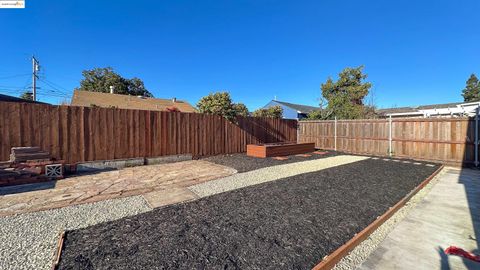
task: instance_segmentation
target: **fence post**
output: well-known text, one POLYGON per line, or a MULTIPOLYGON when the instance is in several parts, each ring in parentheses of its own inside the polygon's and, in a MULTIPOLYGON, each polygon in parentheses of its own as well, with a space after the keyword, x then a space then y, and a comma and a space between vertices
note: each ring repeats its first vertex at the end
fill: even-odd
POLYGON ((337 151, 337 118, 335 115, 334 124, 334 150, 337 151))
POLYGON ((296 123, 297 127, 297 134, 296 143, 300 143, 301 125, 299 120, 298 119, 296 123))
POLYGON ((390 114, 389 119, 389 146, 388 153, 391 158, 393 152, 392 149, 392 117, 390 114))
POLYGON ((474 149, 475 155, 475 166, 478 167, 479 165, 479 156, 478 158, 479 152, 479 139, 479 121, 480 105, 479 105, 476 110, 475 119, 475 151, 474 149))

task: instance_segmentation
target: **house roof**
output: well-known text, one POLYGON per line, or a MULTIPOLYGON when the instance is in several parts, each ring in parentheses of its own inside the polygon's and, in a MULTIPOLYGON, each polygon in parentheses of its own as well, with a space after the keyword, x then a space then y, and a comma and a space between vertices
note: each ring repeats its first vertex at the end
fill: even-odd
POLYGON ((458 102, 454 103, 434 104, 428 105, 424 105, 408 107, 388 108, 375 110, 377 111, 377 113, 384 115, 396 113, 401 113, 418 112, 419 110, 423 110, 436 109, 454 107, 461 104, 463 104, 466 102, 458 102))
POLYGON ((112 107, 124 109, 152 110, 157 111, 167 111, 167 108, 175 107, 182 112, 195 112, 195 108, 185 101, 168 99, 149 98, 126 95, 114 94, 106 93, 75 90, 71 103, 72 106, 84 106, 88 107, 93 105, 101 107, 112 107))
POLYGON ((320 110, 320 108, 318 107, 311 106, 298 104, 290 103, 276 100, 272 100, 275 102, 283 105, 293 109, 301 113, 309 113, 311 112, 320 110))
POLYGON ((48 104, 46 103, 36 101, 28 100, 12 96, 0 94, 0 101, 6 102, 10 102, 27 103, 33 103, 44 104, 48 104))

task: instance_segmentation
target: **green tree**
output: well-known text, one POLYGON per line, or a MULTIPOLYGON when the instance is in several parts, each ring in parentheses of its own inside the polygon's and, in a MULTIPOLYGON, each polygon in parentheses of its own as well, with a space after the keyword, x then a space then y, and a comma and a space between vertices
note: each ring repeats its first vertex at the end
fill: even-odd
POLYGON ((463 89, 462 94, 463 97, 465 102, 470 102, 479 101, 480 99, 480 82, 478 78, 477 78, 475 74, 472 74, 466 82, 466 87, 463 89))
POLYGON ((33 95, 30 91, 26 91, 24 92, 20 95, 20 99, 21 98, 25 100, 33 101, 33 95))
MULTIPOLYGON (((328 104, 325 110, 320 104, 322 109, 320 115, 321 119, 332 119, 335 117, 342 119, 356 119, 365 117, 369 109, 364 106, 364 99, 367 96, 372 85, 368 82, 364 82, 368 75, 363 74, 363 65, 356 68, 346 68, 340 72, 338 80, 334 81, 329 77, 326 82, 321 85, 322 96, 328 104)), ((318 112, 316 116, 318 117, 318 112)))
POLYGON ((376 111, 377 109, 377 107, 372 105, 365 105, 363 108, 363 118, 370 119, 379 117, 376 111))
POLYGON ((211 114, 215 114, 220 115, 231 121, 233 121, 237 115, 237 112, 234 104, 228 92, 218 92, 214 93, 211 93, 207 96, 201 98, 197 104, 198 111, 201 113, 211 114))
POLYGON ((279 106, 271 106, 273 107, 257 109, 258 110, 254 111, 252 115, 255 117, 261 117, 278 118, 282 118, 283 114, 283 109, 279 106))
POLYGON ((308 112, 307 118, 303 119, 306 120, 316 120, 323 119, 325 118, 323 110, 315 110, 317 111, 313 111, 309 113, 308 112))
POLYGON ((248 109, 245 104, 241 103, 236 103, 234 104, 233 105, 235 112, 236 110, 236 115, 245 117, 249 116, 249 112, 248 109))
POLYGON ((152 93, 151 93, 146 89, 142 80, 136 77, 129 79, 124 78, 117 73, 110 67, 104 68, 95 68, 91 70, 84 70, 82 74, 84 78, 80 82, 80 87, 76 88, 76 90, 110 93, 110 86, 114 87, 115 94, 120 94, 138 96, 153 97, 152 93))

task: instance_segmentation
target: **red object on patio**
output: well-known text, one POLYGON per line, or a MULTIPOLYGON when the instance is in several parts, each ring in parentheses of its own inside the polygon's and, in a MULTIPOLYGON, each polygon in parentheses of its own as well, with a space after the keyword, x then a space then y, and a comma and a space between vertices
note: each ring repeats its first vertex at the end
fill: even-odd
POLYGON ((329 152, 323 151, 316 151, 312 153, 315 153, 313 154, 324 155, 328 153, 329 152))
POLYGON ((480 262, 480 255, 476 255, 461 248, 455 246, 451 246, 446 249, 445 250, 445 254, 450 255, 456 255, 476 262, 480 262))

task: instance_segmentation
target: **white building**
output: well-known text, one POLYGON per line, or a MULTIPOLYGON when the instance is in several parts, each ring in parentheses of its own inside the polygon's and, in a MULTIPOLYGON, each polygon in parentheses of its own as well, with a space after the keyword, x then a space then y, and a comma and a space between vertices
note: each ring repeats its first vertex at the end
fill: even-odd
POLYGON ((393 108, 381 109, 377 110, 377 113, 384 117, 448 117, 473 117, 476 115, 476 111, 480 106, 480 101, 476 102, 464 103, 453 103, 441 104, 425 105, 414 107, 405 107, 393 108))

